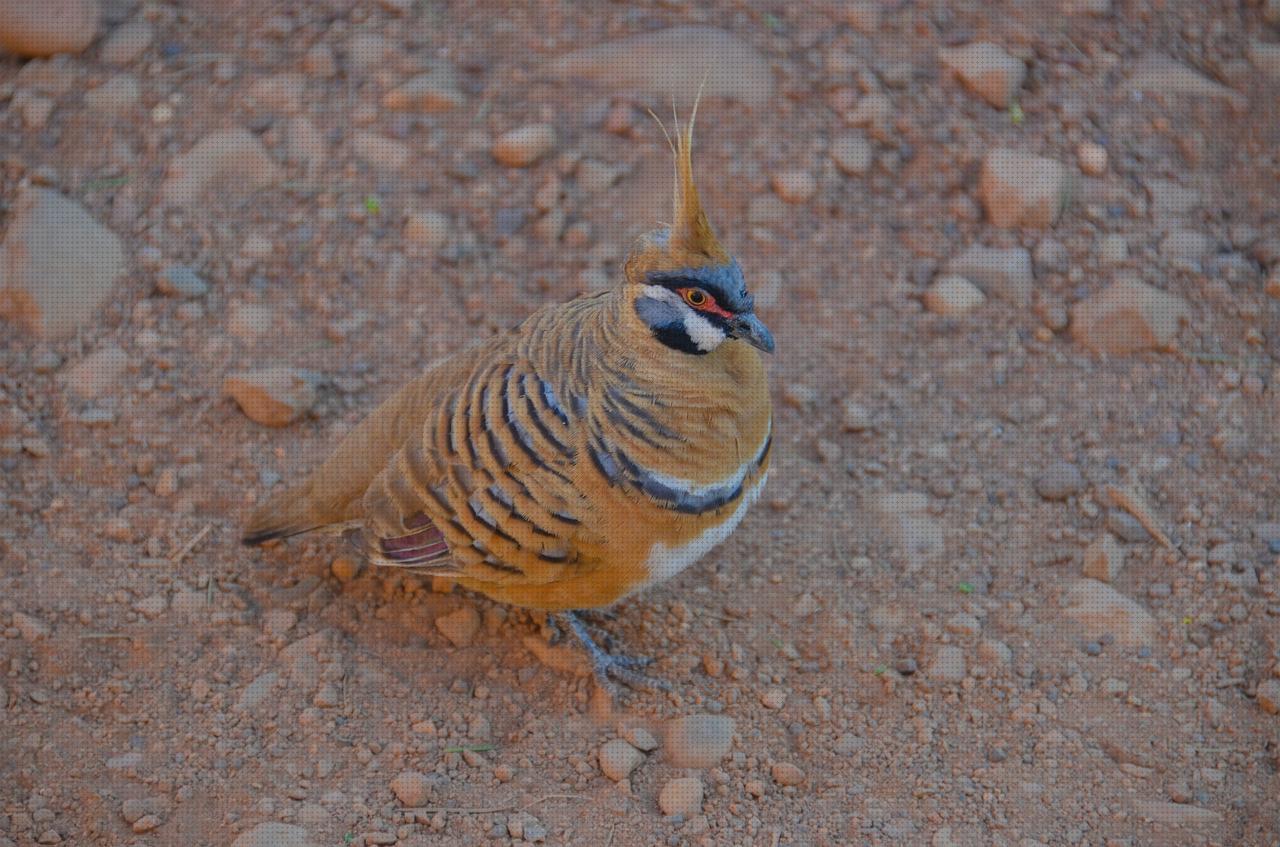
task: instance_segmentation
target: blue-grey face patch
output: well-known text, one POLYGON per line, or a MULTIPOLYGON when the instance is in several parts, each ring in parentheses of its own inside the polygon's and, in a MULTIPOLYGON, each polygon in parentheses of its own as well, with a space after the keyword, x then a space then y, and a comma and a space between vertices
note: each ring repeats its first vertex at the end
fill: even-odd
POLYGON ((735 260, 725 265, 720 265, 659 271, 649 274, 645 282, 670 288, 694 285, 702 288, 714 297, 720 306, 735 313, 750 312, 754 305, 753 299, 748 292, 740 265, 735 260))

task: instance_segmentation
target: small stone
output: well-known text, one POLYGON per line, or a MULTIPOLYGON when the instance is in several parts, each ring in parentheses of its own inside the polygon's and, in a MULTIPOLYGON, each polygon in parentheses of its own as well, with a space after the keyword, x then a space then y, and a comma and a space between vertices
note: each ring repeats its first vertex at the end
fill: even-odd
POLYGON ((818 187, 817 181, 813 174, 805 170, 799 169, 793 169, 774 174, 771 179, 771 185, 777 196, 785 202, 793 204, 801 204, 807 202, 816 194, 818 187))
POLYGON ((852 397, 846 397, 842 404, 842 426, 846 431, 855 432, 861 432, 871 429, 874 425, 871 411, 852 397))
POLYGON ((847 133, 836 138, 831 144, 829 155, 840 171, 847 176, 862 176, 869 172, 874 162, 874 148, 862 133, 847 133))
POLYGON ((443 63, 439 63, 429 71, 419 74, 383 95, 382 105, 389 110, 411 110, 430 114, 444 112, 465 104, 465 95, 458 89, 453 67, 443 63))
POLYGON ((1037 493, 1044 499, 1052 501, 1061 501, 1081 491, 1086 485, 1083 475, 1076 464, 1064 461, 1058 461, 1050 465, 1035 481, 1034 486, 1037 493))
POLYGON ((771 769, 771 775, 777 784, 783 786, 795 786, 803 784, 805 780, 805 774, 803 770, 794 764, 786 762, 774 763, 771 769))
POLYGON ((434 788, 432 781, 423 773, 415 771, 403 771, 391 780, 390 788, 402 805, 409 807, 419 807, 426 806, 430 799, 434 788))
POLYGON ((330 569, 334 577, 343 583, 348 583, 354 579, 358 574, 360 570, 360 561, 352 556, 341 555, 334 558, 330 565, 330 569))
POLYGON ((980 289, 964 277, 956 275, 945 275, 936 280, 926 291, 923 298, 924 306, 931 312, 946 317, 957 317, 967 313, 981 305, 987 299, 980 289))
POLYGON ((103 40, 99 54, 102 62, 109 65, 122 66, 131 64, 139 58, 152 43, 154 36, 154 28, 145 18, 139 17, 118 26, 103 40))
POLYGON ((1091 176, 1100 176, 1104 174, 1107 168, 1108 160, 1108 154, 1105 148, 1098 144, 1086 141, 1081 143, 1077 148, 1077 157, 1080 169, 1084 173, 1091 176))
POLYGON ((132 831, 139 834, 149 832, 159 827, 163 821, 155 814, 146 814, 132 823, 132 831))
POLYGON ((1173 96, 1189 96, 1224 98, 1234 109, 1242 111, 1248 107, 1248 98, 1229 87, 1215 81, 1186 65, 1166 56, 1151 54, 1138 61, 1127 85, 1132 89, 1162 97, 1173 96))
POLYGON ((453 612, 436 618, 435 623, 436 627, 454 647, 462 648, 470 646, 481 625, 481 618, 477 610, 472 605, 464 605, 453 612))
POLYGON ((1103 533, 1086 548, 1084 556, 1083 575, 1106 583, 1114 582, 1124 564, 1124 550, 1114 536, 1109 533, 1103 533))
POLYGON ((269 155, 258 136, 244 128, 232 128, 211 133, 202 138, 185 154, 174 157, 159 191, 165 203, 177 206, 191 206, 196 204, 205 191, 216 184, 244 191, 252 190, 273 184, 281 178, 283 171, 269 155))
POLYGON ((125 114, 137 104, 140 98, 140 88, 136 78, 130 74, 116 74, 97 86, 86 91, 83 96, 85 106, 91 111, 110 116, 120 116, 125 114))
POLYGON ((229 375, 224 380, 222 387, 223 393, 230 395, 250 419, 260 424, 275 427, 285 426, 309 411, 316 401, 315 381, 308 375, 292 367, 275 366, 266 369, 229 375))
POLYGON ((297 614, 289 609, 270 609, 263 616, 263 628, 267 635, 275 639, 283 638, 297 624, 298 618, 297 614))
POLYGON ((1057 161, 1029 153, 998 147, 984 158, 979 180, 978 192, 990 221, 999 228, 1020 226, 1042 228, 1052 226, 1067 203, 1070 185, 1066 169, 1057 161))
POLYGON ((108 345, 90 354, 83 359, 65 369, 60 375, 60 379, 70 392, 83 399, 94 399, 110 394, 117 388, 121 378, 127 370, 130 359, 125 351, 114 345, 108 345))
POLYGON ((996 248, 973 245, 947 262, 946 273, 962 276, 983 288, 984 292, 1016 305, 1024 305, 1029 302, 1034 284, 1034 274, 1031 254, 1024 247, 996 248))
POLYGON ((667 726, 664 748, 668 760, 673 767, 696 768, 707 768, 716 766, 729 754, 732 744, 735 723, 733 719, 723 715, 695 714, 674 719, 667 726))
POLYGON ((231 847, 315 847, 306 830, 299 826, 277 822, 263 822, 240 834, 232 843, 231 847))
POLYGON ((555 127, 549 124, 530 124, 512 130, 499 137, 492 146, 491 153, 498 162, 509 167, 527 167, 534 164, 553 150, 557 142, 555 127))
POLYGON ((1145 349, 1170 349, 1181 323, 1190 319, 1190 307, 1182 298, 1131 278, 1117 281, 1102 292, 1075 305, 1072 310, 1071 333, 1077 341, 1095 352, 1122 355, 1145 349))
POLYGON ((1081 579, 1074 583, 1064 595, 1064 615, 1081 626, 1087 639, 1098 640, 1109 635, 1121 646, 1134 648, 1155 645, 1159 630, 1156 621, 1146 609, 1105 583, 1092 579, 1081 579))
POLYGON ((20 56, 47 56, 61 53, 76 54, 88 47, 96 35, 101 14, 100 0, 6 0, 0 20, 0 48, 20 56))
POLYGON ((408 145, 400 141, 369 130, 356 130, 352 135, 352 150, 356 157, 376 167, 388 170, 399 170, 408 164, 412 152, 408 145))
POLYGON ((1026 67, 1022 60, 1010 55, 1000 46, 987 42, 975 42, 960 47, 939 49, 939 58, 943 65, 953 72, 969 90, 997 109, 1006 109, 1014 99, 1026 76, 1026 67))
POLYGON ((1214 248, 1213 240, 1206 234, 1192 230, 1182 229, 1175 229, 1167 233, 1160 243, 1159 251, 1161 256, 1167 259, 1179 259, 1198 260, 1209 254, 1214 248))
POLYGON ((645 759, 644 754, 625 740, 620 738, 611 740, 600 748, 598 755, 599 766, 603 774, 608 778, 616 782, 627 779, 630 775, 645 759))
POLYGON ((781 709, 785 704, 788 696, 786 690, 778 688, 772 688, 762 693, 760 697, 760 701, 763 706, 768 709, 775 710, 781 709))
POLYGON ((978 645, 978 658, 984 665, 998 667, 1008 666, 1012 661, 1012 650, 1004 642, 994 639, 985 639, 978 645))
POLYGON ((1096 252, 1101 263, 1108 266, 1123 264, 1129 259, 1128 242, 1122 234, 1112 233, 1101 236, 1098 240, 1096 252))
POLYGON ((273 671, 262 674, 246 685, 235 705, 236 711, 244 711, 251 710, 265 700, 274 690, 279 678, 279 673, 273 671))
POLYGON ((53 190, 34 186, 23 186, 7 210, 7 231, 0 246, 0 317, 16 321, 35 334, 47 338, 66 337, 97 318, 100 304, 114 291, 115 282, 126 270, 124 247, 119 238, 74 201, 53 190))
POLYGON ((663 814, 669 816, 680 815, 688 818, 701 812, 704 790, 702 781, 696 777, 686 777, 669 780, 662 788, 658 800, 659 807, 663 814))
POLYGON ((633 746, 643 752, 648 753, 658 749, 659 743, 654 735, 646 729, 642 727, 633 726, 625 729, 622 734, 625 739, 633 746))
POLYGON ((271 330, 275 323, 275 311, 269 304, 257 303, 232 302, 227 320, 227 330, 229 334, 246 342, 253 342, 271 330))
POLYGON ((14 612, 12 618, 12 626, 17 629, 20 637, 29 642, 34 642, 48 637, 51 633, 50 627, 37 617, 21 612, 14 612))
POLYGON ((342 701, 341 692, 335 684, 331 683, 324 683, 319 688, 312 701, 315 706, 322 708, 333 708, 341 705, 342 701))
POLYGON ((166 295, 187 298, 195 298, 203 296, 208 293, 209 285, 194 269, 184 265, 171 265, 162 270, 157 277, 157 290, 166 295))
POLYGON ((442 248, 448 240, 450 231, 450 220, 445 214, 435 211, 417 211, 406 216, 402 235, 408 241, 435 250, 442 248))
POLYGON ((166 595, 161 593, 156 593, 134 603, 132 608, 147 619, 154 619, 164 612, 168 607, 168 599, 166 595))
POLYGON ((931 678, 943 682, 958 682, 963 680, 967 673, 965 654, 961 647, 953 645, 943 645, 938 648, 938 652, 929 667, 928 673, 931 678))
POLYGON ((700 89, 706 99, 733 99, 752 107, 763 107, 771 101, 776 86, 770 60, 750 44, 723 29, 702 25, 680 25, 618 39, 572 51, 552 61, 549 66, 551 73, 562 79, 596 81, 615 91, 641 91, 657 96, 661 102, 670 102, 674 97, 689 103, 695 89, 700 89), (698 80, 692 89, 689 80, 698 80))

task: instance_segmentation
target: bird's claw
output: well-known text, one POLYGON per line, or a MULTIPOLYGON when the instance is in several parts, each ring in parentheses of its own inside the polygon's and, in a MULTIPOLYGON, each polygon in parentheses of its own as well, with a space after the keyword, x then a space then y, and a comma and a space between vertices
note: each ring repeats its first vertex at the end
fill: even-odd
POLYGON ((584 622, 577 612, 564 612, 554 616, 556 623, 555 629, 562 634, 565 628, 573 632, 589 655, 597 681, 611 690, 615 681, 634 689, 673 691, 672 685, 665 680, 642 673, 636 669, 648 667, 655 661, 652 657, 617 654, 610 652, 615 645, 615 640, 610 634, 584 622), (595 630, 608 649, 601 647, 591 636, 595 630))

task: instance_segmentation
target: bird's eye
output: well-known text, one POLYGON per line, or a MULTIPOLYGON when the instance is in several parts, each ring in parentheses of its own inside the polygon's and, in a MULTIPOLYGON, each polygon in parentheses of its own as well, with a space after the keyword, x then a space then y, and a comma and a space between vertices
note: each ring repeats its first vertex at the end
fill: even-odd
POLYGON ((685 300, 688 304, 696 308, 700 308, 706 305, 709 301, 710 297, 706 292, 699 288, 685 288, 682 293, 685 300))

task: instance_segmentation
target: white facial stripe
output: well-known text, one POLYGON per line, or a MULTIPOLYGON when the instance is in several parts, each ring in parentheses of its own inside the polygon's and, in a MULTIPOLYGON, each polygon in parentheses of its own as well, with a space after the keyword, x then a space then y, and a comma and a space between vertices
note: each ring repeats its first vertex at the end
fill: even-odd
POLYGON ((652 299, 658 300, 681 306, 688 308, 681 297, 672 290, 662 286, 656 285, 646 285, 643 290, 646 296, 652 299))
POLYGON ((688 308, 683 321, 686 332, 697 348, 704 352, 710 352, 715 349, 726 340, 727 336, 723 330, 713 324, 704 317, 688 308))
POLYGON ((758 498, 767 480, 767 470, 750 489, 744 492, 735 511, 723 523, 707 528, 697 537, 683 545, 668 547, 659 541, 651 547, 645 563, 649 577, 637 590, 651 586, 673 577, 704 556, 713 548, 726 539, 741 521, 750 507, 758 498))

